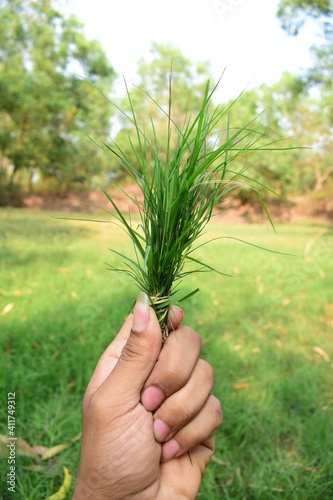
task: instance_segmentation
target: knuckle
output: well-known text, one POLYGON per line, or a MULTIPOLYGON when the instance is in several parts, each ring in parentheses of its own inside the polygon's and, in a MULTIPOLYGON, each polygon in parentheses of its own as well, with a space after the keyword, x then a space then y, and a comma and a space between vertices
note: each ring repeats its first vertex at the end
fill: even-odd
POLYGON ((88 389, 87 389, 84 395, 82 402, 82 413, 84 414, 86 410, 87 406, 88 407, 91 396, 91 395, 88 391, 88 389))
POLYGON ((123 348, 121 353, 120 358, 125 361, 131 361, 134 359, 139 359, 142 354, 142 349, 140 349, 140 345, 139 344, 136 340, 136 332, 132 329, 130 338, 127 342, 123 348))
POLYGON ((212 366, 206 361, 202 359, 198 359, 198 367, 200 371, 200 376, 209 383, 212 387, 214 383, 214 372, 212 366))
POLYGON ((164 414, 163 410, 159 415, 158 413, 158 418, 162 418, 166 422, 170 429, 171 435, 177 432, 193 420, 193 414, 191 408, 185 404, 183 404, 179 401, 175 401, 172 406, 172 413, 164 414))
POLYGON ((197 348, 198 352, 200 352, 202 341, 200 335, 194 330, 190 327, 186 326, 181 326, 177 331, 183 333, 181 334, 187 338, 191 343, 191 344, 197 348))
POLYGON ((166 394, 167 396, 170 395, 170 387, 172 393, 176 392, 184 386, 186 382, 186 377, 183 372, 182 367, 170 365, 165 368, 165 381, 168 382, 161 383, 160 381, 159 385, 166 394))
POLYGON ((103 401, 100 397, 98 391, 91 395, 91 396, 88 402, 87 401, 86 413, 86 417, 91 416, 95 419, 98 419, 102 417, 104 412, 104 405, 103 401))
POLYGON ((220 401, 214 395, 210 395, 208 401, 209 409, 213 418, 214 422, 216 422, 216 428, 222 423, 223 419, 223 413, 220 401))

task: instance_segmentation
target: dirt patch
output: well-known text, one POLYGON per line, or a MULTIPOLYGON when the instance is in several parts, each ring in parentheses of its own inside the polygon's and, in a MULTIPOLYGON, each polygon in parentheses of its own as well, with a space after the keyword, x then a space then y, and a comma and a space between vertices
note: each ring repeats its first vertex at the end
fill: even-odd
MULTIPOLYGON (((63 196, 38 194, 27 194, 23 196, 23 208, 35 210, 42 210, 66 212, 76 212, 95 213, 107 210, 112 212, 113 208, 106 195, 101 191, 90 191, 92 192, 69 193, 63 196)), ((137 212, 138 210, 134 202, 132 202, 121 192, 113 188, 109 193, 115 203, 122 212, 126 213, 130 211, 137 212)), ((142 196, 139 190, 135 190, 131 187, 127 187, 126 192, 139 202, 142 201, 142 196)))
MULTIPOLYGON (((70 193, 64 196, 33 194, 23 195, 23 208, 35 210, 44 210, 62 212, 101 213, 106 211, 114 212, 112 205, 103 192, 99 190, 85 193, 70 193)), ((267 207, 272 219, 276 222, 311 220, 333 221, 333 199, 326 199, 315 202, 308 197, 299 197, 286 204, 279 200, 267 202, 267 207)), ((225 199, 224 204, 217 206, 215 212, 215 220, 234 223, 241 222, 255 223, 264 221, 266 217, 259 202, 242 203, 239 199, 225 199)), ((124 213, 137 213, 138 211, 135 201, 130 201, 121 190, 111 188, 108 193, 119 209, 124 213)), ((129 185, 124 188, 131 197, 139 203, 142 203, 142 193, 136 185, 129 185)))

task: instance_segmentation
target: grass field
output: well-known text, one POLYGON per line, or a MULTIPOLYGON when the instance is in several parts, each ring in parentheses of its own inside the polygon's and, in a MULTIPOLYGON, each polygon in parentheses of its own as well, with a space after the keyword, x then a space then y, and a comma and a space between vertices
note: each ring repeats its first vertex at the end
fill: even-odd
MULTIPOLYGON (((287 256, 265 251, 228 239, 216 240, 197 251, 198 258, 205 253, 205 261, 222 271, 234 275, 229 279, 213 273, 191 276, 182 289, 184 294, 199 285, 201 291, 187 302, 185 322, 199 331, 203 340, 202 356, 213 365, 215 372, 215 395, 221 399, 224 412, 224 423, 218 432, 216 453, 206 473, 198 499, 231 499, 333 499, 333 229, 328 225, 311 223, 276 225, 277 234, 264 225, 234 225, 211 223, 204 238, 231 236, 295 256, 287 256)), ((32 445, 50 447, 67 443, 78 435, 81 429, 80 412, 83 393, 99 356, 116 333, 137 294, 135 287, 121 276, 107 271, 104 262, 116 262, 109 248, 127 252, 129 246, 120 229, 113 225, 56 220, 51 213, 14 210, 0 210, 0 333, 1 435, 7 436, 7 393, 16 393, 15 435, 32 445)), ((68 447, 45 460, 31 456, 31 449, 25 448, 26 456, 17 455, 16 494, 7 493, 6 476, 8 468, 6 457, 0 460, 2 498, 40 500, 56 492, 62 484, 64 464, 75 480, 80 443, 74 440, 68 447)))

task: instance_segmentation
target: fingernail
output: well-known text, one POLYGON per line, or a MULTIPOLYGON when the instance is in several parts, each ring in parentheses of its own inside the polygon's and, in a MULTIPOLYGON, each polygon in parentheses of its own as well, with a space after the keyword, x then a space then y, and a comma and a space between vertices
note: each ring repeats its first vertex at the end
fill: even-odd
POLYGON ((162 420, 156 419, 153 423, 153 427, 155 439, 157 442, 161 442, 165 441, 165 440, 170 433, 170 430, 168 426, 162 420))
POLYGON ((168 319, 171 325, 172 325, 173 321, 177 316, 175 311, 178 310, 182 319, 183 319, 184 315, 184 313, 182 309, 180 307, 176 306, 172 306, 168 313, 168 319))
POLYGON ((172 439, 171 439, 162 445, 162 449, 161 460, 164 461, 170 460, 172 458, 179 452, 180 448, 180 446, 176 440, 172 439))
POLYGON ((133 324, 132 329, 137 332, 143 332, 148 326, 150 310, 149 305, 149 300, 147 294, 141 291, 134 306, 133 317, 133 324))
POLYGON ((165 399, 166 397, 165 395, 159 388, 154 386, 150 386, 143 391, 141 395, 141 402, 146 409, 148 411, 152 411, 156 410, 165 399))

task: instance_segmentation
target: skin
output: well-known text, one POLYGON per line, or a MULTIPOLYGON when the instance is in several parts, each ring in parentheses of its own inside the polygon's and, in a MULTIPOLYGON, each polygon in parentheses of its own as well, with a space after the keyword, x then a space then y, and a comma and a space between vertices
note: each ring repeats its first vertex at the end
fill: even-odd
POLYGON ((166 342, 162 345, 160 328, 155 314, 148 304, 147 296, 140 294, 132 315, 128 317, 117 336, 100 358, 86 391, 83 402, 83 428, 80 464, 73 500, 116 500, 120 499, 145 500, 195 499, 206 467, 214 451, 213 433, 222 421, 222 410, 219 402, 211 393, 213 386, 213 370, 208 363, 199 358, 201 343, 199 335, 189 327, 180 326, 184 313, 178 308, 172 308, 169 312, 169 326, 171 333, 166 342))

